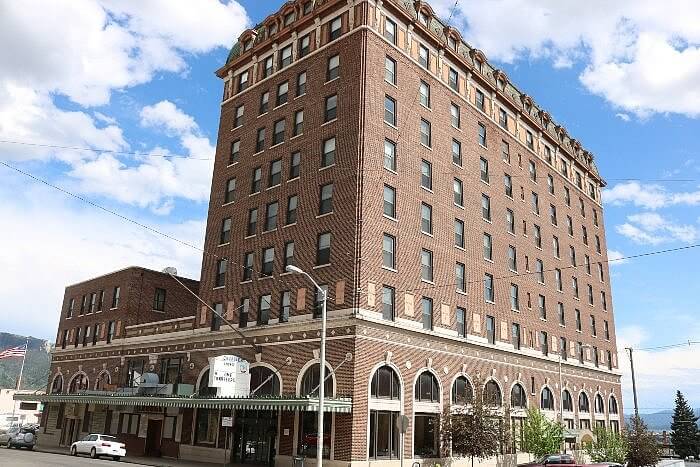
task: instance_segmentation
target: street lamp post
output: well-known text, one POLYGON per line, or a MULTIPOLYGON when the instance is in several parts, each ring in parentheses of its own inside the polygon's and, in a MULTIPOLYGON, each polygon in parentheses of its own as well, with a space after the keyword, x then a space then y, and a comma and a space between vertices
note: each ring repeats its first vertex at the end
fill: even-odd
POLYGON ((311 281, 321 295, 322 299, 321 329, 320 342, 319 386, 319 393, 317 442, 317 466, 321 467, 323 460, 324 434, 324 420, 325 372, 326 323, 327 291, 322 288, 309 274, 297 267, 292 265, 288 265, 285 271, 301 274, 311 281))

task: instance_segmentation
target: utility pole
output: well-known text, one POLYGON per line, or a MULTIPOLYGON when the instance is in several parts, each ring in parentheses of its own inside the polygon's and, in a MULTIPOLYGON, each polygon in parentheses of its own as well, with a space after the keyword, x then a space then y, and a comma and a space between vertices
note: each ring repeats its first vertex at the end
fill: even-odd
POLYGON ((631 367, 631 374, 633 389, 633 393, 634 407, 635 415, 638 419, 639 416, 637 396, 636 385, 634 365, 633 358, 633 348, 629 347, 625 349, 629 351, 629 355, 631 367))

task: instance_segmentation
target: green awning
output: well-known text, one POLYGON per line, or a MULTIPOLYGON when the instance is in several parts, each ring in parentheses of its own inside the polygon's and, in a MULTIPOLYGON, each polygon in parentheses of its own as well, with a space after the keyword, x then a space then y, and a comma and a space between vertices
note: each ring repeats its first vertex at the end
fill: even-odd
MULTIPOLYGON (((16 394, 13 400, 49 403, 61 403, 94 404, 122 406, 176 407, 181 408, 225 408, 256 410, 318 411, 319 398, 293 397, 233 398, 198 398, 184 397, 129 395, 108 393, 103 394, 16 394)), ((352 398, 324 398, 324 412, 347 413, 352 413, 352 398)))

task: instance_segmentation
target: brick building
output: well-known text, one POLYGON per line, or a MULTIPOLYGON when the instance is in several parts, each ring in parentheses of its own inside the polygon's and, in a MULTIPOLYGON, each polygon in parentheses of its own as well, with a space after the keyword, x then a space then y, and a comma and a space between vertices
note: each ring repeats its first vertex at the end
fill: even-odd
MULTIPOLYGON (((157 373, 168 358, 179 358, 181 381, 194 387, 192 400, 139 400, 137 421, 122 417, 115 433, 131 432, 139 440, 161 437, 163 454, 215 460, 229 455, 234 462, 291 465, 293 455, 314 455, 317 440, 314 407, 319 381, 319 295, 303 277, 284 272, 291 263, 310 273, 328 292, 326 456, 333 465, 399 462, 400 455, 421 462, 441 454, 437 416, 447 406, 467 404, 474 384, 482 384, 493 402, 513 410, 516 438, 525 407, 541 407, 549 417, 562 416, 572 443, 580 442, 597 424, 619 429, 621 408, 620 383, 600 191, 605 184, 588 152, 501 71, 489 64, 484 54, 463 42, 459 32, 440 21, 426 2, 406 0, 296 0, 288 2, 257 27, 242 34, 218 73, 224 89, 199 293, 204 302, 185 320, 192 328, 179 330, 167 321, 136 324, 100 354, 72 347, 57 351, 53 367, 72 368, 85 357, 110 360, 107 366, 128 374, 131 359, 148 359, 157 373), (207 381, 209 357, 232 353, 251 362, 252 396, 242 402, 211 399, 207 381), (394 423, 399 413, 409 416, 409 427, 402 444, 394 423), (230 330, 208 308, 218 310, 237 330, 230 330), (221 428, 221 416, 234 416, 232 430, 221 428)), ((108 406, 118 399, 60 395, 52 398, 108 406)))

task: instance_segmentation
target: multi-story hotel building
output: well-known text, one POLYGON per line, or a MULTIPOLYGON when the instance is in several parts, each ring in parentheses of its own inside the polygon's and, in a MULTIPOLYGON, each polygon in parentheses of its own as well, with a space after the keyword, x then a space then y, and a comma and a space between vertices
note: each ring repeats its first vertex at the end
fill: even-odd
POLYGON ((596 425, 619 429, 622 407, 600 190, 605 185, 590 154, 500 70, 463 41, 458 31, 438 19, 427 2, 406 0, 299 0, 288 2, 259 25, 243 33, 218 74, 224 89, 199 295, 203 299, 188 317, 194 328, 185 330, 153 322, 117 338, 89 361, 83 348, 58 348, 52 377, 65 368, 103 366, 128 376, 131 360, 150 361, 157 374, 163 361, 178 360, 179 382, 191 385, 194 397, 141 399, 126 411, 127 396, 48 395, 48 402, 89 403, 86 410, 104 405, 121 416, 110 432, 147 440, 157 437, 155 420, 168 420, 169 452, 181 457, 221 459, 225 447, 235 462, 291 464, 295 455, 313 455, 317 443, 315 410, 319 379, 320 296, 303 276, 284 272, 293 263, 314 277, 328 293, 328 336, 324 451, 330 464, 340 465, 434 458, 446 453, 440 445, 438 415, 450 405, 467 404, 474 384, 482 384, 490 399, 513 412, 515 431, 527 407, 538 407, 553 418, 561 415, 572 441, 579 441, 596 425), (251 362, 251 398, 240 401, 213 399, 207 384, 209 357, 231 353, 251 362), (394 423, 401 413, 409 417, 409 428, 402 439, 394 423), (208 307, 221 312, 236 330, 222 323, 208 307), (221 427, 222 417, 234 417, 231 431, 221 427))

